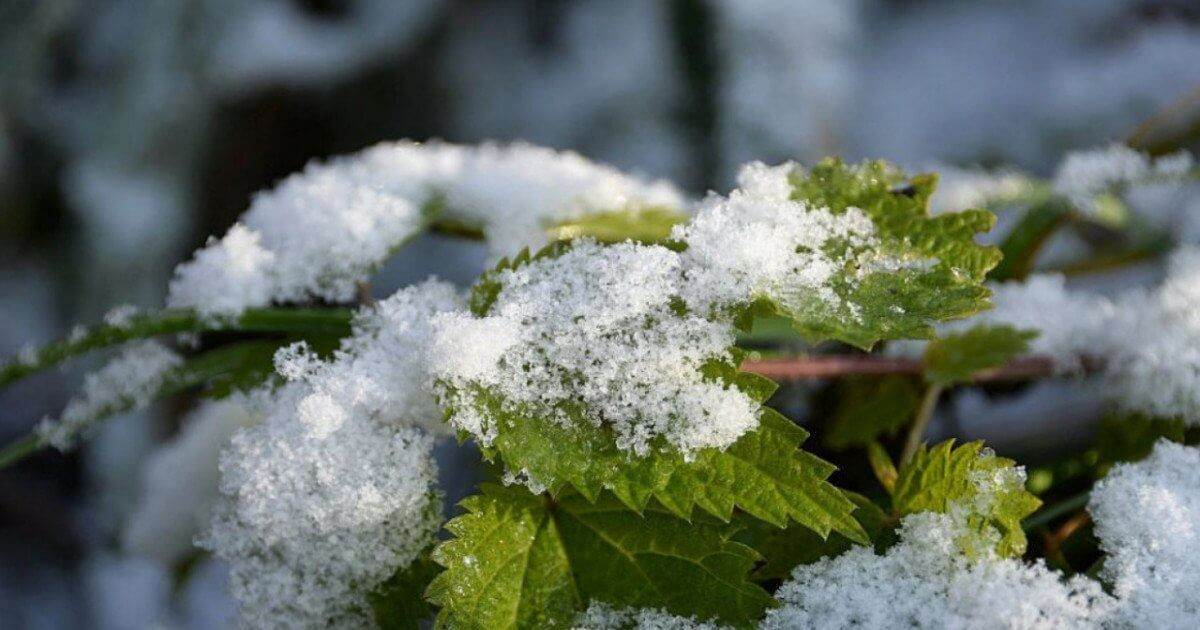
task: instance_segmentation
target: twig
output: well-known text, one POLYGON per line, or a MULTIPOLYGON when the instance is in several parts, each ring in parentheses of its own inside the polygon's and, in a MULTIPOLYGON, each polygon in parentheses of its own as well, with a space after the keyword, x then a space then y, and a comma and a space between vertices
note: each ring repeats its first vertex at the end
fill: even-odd
MULTIPOLYGON (((920 375, 924 373, 924 362, 919 359, 888 357, 872 355, 826 355, 755 360, 747 361, 741 365, 742 370, 781 380, 827 379, 858 375, 920 375)), ((1040 356, 1031 356, 1016 359, 1003 366, 979 371, 974 376, 974 382, 979 383, 1028 380, 1052 376, 1055 372, 1054 362, 1048 357, 1040 356)), ((1085 370, 1095 365, 1095 360, 1085 359, 1085 370)))

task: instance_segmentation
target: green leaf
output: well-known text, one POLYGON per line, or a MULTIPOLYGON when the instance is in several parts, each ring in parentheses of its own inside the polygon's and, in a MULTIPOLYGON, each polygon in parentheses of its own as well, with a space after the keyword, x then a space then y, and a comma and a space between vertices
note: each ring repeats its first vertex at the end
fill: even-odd
POLYGON ((418 628, 420 621, 429 617, 434 612, 423 596, 428 585, 442 570, 427 554, 422 554, 409 566, 398 572, 369 596, 370 604, 377 624, 381 630, 405 630, 418 628))
POLYGON ((656 505, 639 514, 633 512, 607 494, 592 503, 578 495, 562 495, 557 501, 530 492, 519 486, 483 485, 481 493, 462 502, 468 512, 446 524, 454 538, 439 545, 432 557, 447 569, 431 583, 427 597, 441 607, 438 626, 460 628, 564 627, 593 599, 621 607, 658 607, 677 615, 718 620, 725 624, 748 625, 760 618, 772 601, 769 595, 747 579, 758 555, 749 547, 729 540, 730 528, 716 523, 682 521, 656 505))
POLYGON ((647 243, 662 242, 667 240, 673 227, 687 219, 685 214, 676 209, 661 207, 649 207, 619 210, 590 214, 556 224, 547 231, 552 240, 566 240, 582 237, 589 237, 601 242, 616 243, 631 240, 647 243))
MULTIPOLYGON (((856 253, 863 264, 851 265, 833 280, 832 288, 847 307, 833 306, 816 299, 776 306, 779 313, 792 318, 798 331, 811 340, 836 339, 867 350, 880 339, 929 338, 933 333, 930 322, 964 317, 989 307, 989 292, 982 283, 988 271, 998 263, 1002 254, 995 248, 976 244, 975 234, 990 230, 996 218, 989 212, 980 209, 929 217, 928 201, 936 185, 936 174, 918 175, 906 180, 902 172, 882 161, 868 161, 852 166, 830 157, 807 171, 798 167, 792 174, 793 197, 840 214, 850 208, 859 208, 873 221, 880 246, 856 253)), ((846 243, 830 243, 827 247, 846 248, 846 243)))
MULTIPOLYGON (((867 538, 851 515, 854 506, 826 480, 835 467, 798 449, 808 433, 769 408, 763 408, 758 429, 747 433, 725 450, 703 449, 686 458, 678 450, 659 441, 652 453, 642 458, 619 449, 609 430, 586 421, 576 409, 566 409, 575 420, 567 424, 546 419, 527 409, 509 410, 495 394, 481 388, 474 397, 486 407, 480 411, 500 420, 501 430, 491 445, 482 449, 488 459, 499 456, 510 471, 520 471, 548 486, 555 495, 570 487, 594 501, 604 489, 612 491, 628 508, 641 512, 653 498, 681 518, 692 518, 694 505, 723 520, 729 520, 735 506, 782 528, 790 518, 824 536, 834 530, 863 543, 867 538)), ((739 373, 737 378, 750 380, 751 375, 739 373)), ((758 385, 746 389, 764 393, 758 385)))
POLYGON ((1052 198, 1027 209, 1019 221, 1005 237, 1000 246, 1003 257, 999 264, 988 273, 989 280, 1000 281, 1014 279, 1024 279, 1031 271, 1037 256, 1044 244, 1057 229, 1070 222, 1074 214, 1072 206, 1064 200, 1052 198))
POLYGON ((892 435, 911 420, 920 399, 920 394, 910 378, 897 375, 891 375, 880 378, 864 377, 846 379, 839 384, 840 402, 824 435, 826 444, 832 448, 840 450, 848 448, 865 446, 885 435, 892 435))
POLYGON ((876 478, 884 489, 890 494, 894 491, 895 484, 898 477, 898 472, 892 459, 883 446, 877 441, 871 441, 867 445, 868 462, 876 478))
POLYGON ((960 333, 949 334, 929 343, 924 354, 926 378, 929 382, 944 385, 971 381, 977 371, 1004 365, 1012 358, 1028 352, 1030 341, 1039 334, 1033 330, 1020 330, 1008 325, 988 325, 980 324, 960 333))
POLYGON ((901 467, 892 498, 894 511, 900 516, 927 511, 946 513, 955 508, 969 510, 968 525, 981 535, 981 540, 994 540, 997 533, 996 551, 1005 556, 1018 556, 1024 552, 1027 542, 1020 522, 1035 511, 1042 503, 1025 489, 1022 477, 1016 473, 1013 461, 996 455, 984 447, 982 441, 969 442, 955 449, 953 440, 947 440, 930 449, 922 445, 911 459, 901 467))
MULTIPOLYGON (((835 557, 851 548, 856 543, 837 533, 823 539, 808 529, 794 526, 781 528, 757 519, 744 516, 734 521, 742 527, 733 538, 757 550, 763 556, 764 562, 753 572, 753 578, 759 582, 788 578, 796 566, 813 563, 825 557, 835 557)), ((861 495, 845 491, 846 496, 857 505, 853 514, 873 541, 881 540, 888 528, 888 516, 880 507, 861 495)))

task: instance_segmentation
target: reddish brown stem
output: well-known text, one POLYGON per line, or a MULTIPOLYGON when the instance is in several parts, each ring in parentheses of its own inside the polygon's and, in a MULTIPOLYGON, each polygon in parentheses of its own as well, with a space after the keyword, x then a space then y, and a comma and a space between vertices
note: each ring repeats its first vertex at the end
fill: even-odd
MULTIPOLYGON (((859 375, 921 375, 924 371, 924 362, 918 359, 887 357, 871 355, 827 355, 745 361, 742 370, 759 374, 773 379, 786 380, 823 379, 859 375)), ((975 374, 975 383, 1029 380, 1051 376, 1055 371, 1052 359, 1042 356, 1030 356, 1013 360, 1006 365, 981 371, 975 374)))

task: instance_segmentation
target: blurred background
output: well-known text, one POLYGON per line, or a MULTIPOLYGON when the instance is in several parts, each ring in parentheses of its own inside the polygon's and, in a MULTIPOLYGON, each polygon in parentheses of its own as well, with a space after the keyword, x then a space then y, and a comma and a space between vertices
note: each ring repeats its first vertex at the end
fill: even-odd
MULTIPOLYGON (((909 168, 1005 165, 1048 176, 1065 152, 1127 139, 1144 121, 1183 112, 1182 128, 1171 130, 1163 148, 1195 147, 1197 126, 1186 117, 1200 98, 1200 2, 1189 0, 511 0, 0 0, 0 357, 63 335, 119 304, 160 307, 172 268, 211 234, 221 234, 247 206, 250 195, 314 159, 350 152, 382 140, 439 138, 460 143, 520 139, 578 152, 629 171, 673 180, 694 196, 728 191, 738 165, 748 160, 811 162, 827 155, 888 158, 909 168)), ((11 628, 208 628, 225 626, 232 606, 224 592, 223 569, 201 561, 167 566, 124 553, 118 543, 121 524, 138 502, 145 458, 177 429, 181 403, 113 420, 85 449, 70 455, 46 453, 0 474, 0 626, 11 628)), ((0 443, 21 435, 45 414, 57 414, 89 365, 85 361, 0 390, 0 443)), ((374 289, 382 294, 432 273, 466 284, 486 262, 481 247, 427 237, 400 253, 374 289)))

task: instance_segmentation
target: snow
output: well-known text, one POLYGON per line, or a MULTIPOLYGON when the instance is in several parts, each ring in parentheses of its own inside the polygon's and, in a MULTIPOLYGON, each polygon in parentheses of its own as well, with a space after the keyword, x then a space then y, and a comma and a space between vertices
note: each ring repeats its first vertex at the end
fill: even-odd
POLYGON ((680 255, 664 247, 628 243, 605 247, 584 239, 557 258, 542 258, 497 276, 502 288, 487 316, 472 318, 460 314, 436 318, 432 369, 445 405, 455 411, 448 419, 453 426, 470 432, 487 445, 498 430, 477 412, 482 403, 478 386, 500 398, 508 410, 536 408, 538 415, 567 426, 575 420, 562 403, 581 403, 584 421, 597 425, 603 422, 613 429, 618 447, 645 456, 658 436, 687 453, 705 447, 724 448, 758 424, 758 405, 738 390, 704 379, 699 369, 708 360, 726 360, 734 338, 732 325, 674 312, 672 297, 680 291, 680 255))
POLYGON ((36 430, 40 438, 61 450, 67 450, 73 446, 78 435, 87 430, 98 417, 121 410, 125 407, 145 407, 170 376, 174 369, 182 365, 183 359, 173 351, 155 341, 143 341, 132 344, 98 370, 86 376, 80 394, 70 400, 57 420, 47 417, 40 422, 36 430))
POLYGON ((431 542, 440 523, 440 500, 432 487, 437 475, 431 456, 432 438, 419 429, 382 423, 367 417, 348 413, 338 427, 328 432, 311 432, 295 412, 305 389, 294 382, 271 395, 260 393, 263 422, 239 430, 221 456, 221 496, 213 510, 211 526, 198 542, 230 565, 230 588, 239 605, 240 624, 258 628, 322 628, 330 626, 369 625, 371 615, 365 596, 399 569, 406 567, 431 542))
POLYGON ((682 208, 682 196, 666 182, 644 182, 574 154, 521 144, 469 147, 440 143, 383 143, 354 155, 316 163, 255 197, 250 209, 222 240, 212 242, 176 270, 168 301, 169 306, 191 308, 212 317, 232 317, 248 308, 315 297, 337 302, 349 301, 361 283, 398 247, 425 227, 426 213, 445 204, 439 218, 482 229, 495 256, 516 253, 521 247, 538 247, 548 242, 544 230, 555 223, 593 213, 657 207, 682 208))
POLYGON ((584 612, 578 613, 572 630, 722 630, 727 627, 711 623, 698 621, 693 618, 683 618, 659 609, 620 608, 598 601, 592 601, 584 612))
POLYGON ((1056 191, 1069 199, 1079 208, 1091 214, 1100 213, 1094 198, 1104 193, 1121 191, 1133 185, 1164 181, 1179 180, 1185 177, 1193 165, 1191 155, 1185 151, 1153 159, 1147 155, 1118 143, 1107 147, 1070 153, 1063 160, 1054 176, 1053 184, 1056 191))
POLYGON ((143 492, 122 533, 122 545, 124 550, 136 556, 157 560, 166 565, 181 561, 194 551, 193 539, 208 520, 211 507, 218 497, 219 473, 217 466, 219 452, 238 428, 249 425, 253 420, 247 409, 247 403, 238 396, 230 398, 202 403, 185 419, 183 429, 174 439, 160 447, 144 464, 142 475, 143 492))
POLYGON ((259 390, 250 401, 251 413, 264 419, 237 431, 220 458, 220 496, 201 544, 230 565, 231 588, 240 605, 240 622, 250 627, 312 627, 362 623, 370 618, 365 596, 429 545, 440 523, 440 500, 434 488, 437 472, 432 457, 434 434, 446 431, 431 394, 425 366, 431 319, 438 313, 462 307, 461 295, 449 284, 433 280, 404 290, 357 314, 352 334, 330 360, 323 361, 301 345, 287 346, 276 355, 277 370, 289 381, 275 391, 259 390))
POLYGON ((756 161, 745 166, 739 176, 739 187, 726 198, 710 196, 701 206, 692 220, 673 229, 672 238, 688 244, 681 256, 686 281, 681 294, 688 306, 702 313, 763 297, 771 298, 786 308, 802 309, 804 304, 815 300, 837 307, 839 299, 828 283, 844 267, 855 250, 873 244, 874 225, 861 210, 851 208, 838 215, 790 199, 791 187, 787 175, 798 167, 794 162, 770 167, 756 161), (826 243, 836 239, 849 243, 846 255, 834 257, 826 253, 826 243))
POLYGON ((1120 600, 1116 627, 1141 628, 1177 628, 1194 626, 1200 615, 1200 562, 1193 551, 1200 542, 1200 450, 1161 440, 1147 460, 1115 466, 1093 489, 1088 508, 1096 522, 1096 533, 1106 554, 1102 576, 1114 585, 1114 593, 1120 600))

